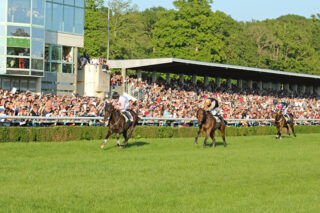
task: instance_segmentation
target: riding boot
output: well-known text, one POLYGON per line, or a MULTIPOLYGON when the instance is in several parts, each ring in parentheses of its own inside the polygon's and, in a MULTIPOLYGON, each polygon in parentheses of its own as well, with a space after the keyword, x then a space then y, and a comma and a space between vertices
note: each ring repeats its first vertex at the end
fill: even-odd
POLYGON ((219 114, 216 116, 221 120, 219 121, 223 121, 223 117, 219 114))

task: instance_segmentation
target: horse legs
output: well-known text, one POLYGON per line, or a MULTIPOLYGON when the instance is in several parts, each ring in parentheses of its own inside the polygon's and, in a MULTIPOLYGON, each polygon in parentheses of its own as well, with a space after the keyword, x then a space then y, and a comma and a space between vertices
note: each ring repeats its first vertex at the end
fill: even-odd
POLYGON ((281 136, 281 130, 279 126, 276 126, 277 132, 276 139, 279 139, 281 136))
POLYGON ((199 136, 202 131, 200 127, 195 138, 195 140, 194 144, 198 144, 198 142, 197 141, 199 136))
POLYGON ((127 146, 128 142, 127 131, 123 131, 124 140, 122 144, 122 145, 127 146))
POLYGON ((290 132, 288 124, 287 126, 284 127, 287 129, 287 133, 290 137, 290 132))
POLYGON ((210 132, 210 136, 212 139, 212 146, 214 149, 216 141, 214 135, 215 130, 214 129, 210 132))
POLYGON ((116 137, 117 139, 117 144, 118 148, 121 148, 120 139, 120 133, 117 133, 116 137))
POLYGON ((222 138, 223 139, 224 147, 228 146, 227 145, 225 138, 225 126, 223 125, 224 126, 220 129, 222 138))
POLYGON ((211 130, 210 128, 210 130, 208 129, 207 128, 204 142, 203 147, 206 148, 207 140, 210 134, 211 130))
POLYGON ((296 135, 294 131, 294 125, 292 121, 290 124, 290 127, 294 136, 295 138, 296 136, 296 135))
POLYGON ((107 135, 104 140, 102 144, 101 145, 101 149, 103 149, 108 139, 112 133, 111 131, 108 131, 107 135))

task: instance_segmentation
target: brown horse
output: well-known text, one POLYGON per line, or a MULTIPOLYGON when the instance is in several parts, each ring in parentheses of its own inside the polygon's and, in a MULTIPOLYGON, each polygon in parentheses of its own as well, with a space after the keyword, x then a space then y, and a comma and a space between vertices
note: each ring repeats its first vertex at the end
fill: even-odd
POLYGON ((199 109, 196 114, 196 116, 198 120, 199 130, 195 138, 195 140, 194 144, 198 144, 197 140, 199 135, 202 131, 206 131, 206 132, 205 138, 203 146, 205 149, 207 141, 209 134, 212 139, 213 143, 212 142, 212 147, 215 147, 215 141, 216 143, 214 132, 215 134, 215 130, 218 129, 221 131, 221 135, 224 143, 224 145, 226 148, 225 133, 226 122, 223 118, 221 122, 217 122, 217 118, 212 116, 212 114, 211 113, 206 111, 203 109, 199 109))
POLYGON ((278 112, 279 113, 275 113, 275 125, 277 129, 277 134, 276 139, 282 138, 281 133, 281 131, 283 127, 287 129, 287 132, 289 136, 290 134, 289 127, 290 127, 295 138, 296 136, 296 135, 294 131, 294 122, 293 115, 291 114, 289 114, 289 120, 287 121, 285 117, 282 113, 278 112))
POLYGON ((133 118, 133 120, 131 123, 128 118, 127 120, 125 117, 120 111, 115 109, 112 103, 106 103, 105 108, 105 113, 104 120, 109 122, 108 123, 109 129, 104 141, 101 146, 102 150, 103 149, 109 137, 114 133, 116 133, 117 139, 117 144, 118 148, 121 148, 121 145, 125 146, 129 145, 128 144, 128 141, 132 134, 135 127, 139 120, 139 118, 135 112, 131 111, 129 111, 129 112, 133 118), (120 144, 119 138, 121 133, 123 134, 125 140, 124 140, 122 144, 120 144))

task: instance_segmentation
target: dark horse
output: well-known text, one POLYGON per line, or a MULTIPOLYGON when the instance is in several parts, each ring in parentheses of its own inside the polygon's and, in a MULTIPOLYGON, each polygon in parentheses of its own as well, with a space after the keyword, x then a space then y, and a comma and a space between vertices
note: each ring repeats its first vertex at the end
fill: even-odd
POLYGON ((212 142, 212 147, 215 147, 215 138, 214 134, 216 129, 218 129, 221 131, 221 135, 224 143, 224 145, 226 148, 225 133, 226 122, 223 118, 221 122, 217 122, 217 118, 213 117, 211 113, 206 111, 203 109, 199 109, 196 114, 197 120, 198 118, 199 130, 195 138, 195 144, 198 144, 197 140, 199 135, 202 131, 206 131, 206 134, 204 142, 203 147, 206 147, 207 140, 209 136, 209 134, 212 139, 213 143, 212 142))
POLYGON ((111 134, 116 133, 117 135, 117 144, 118 148, 121 148, 121 145, 125 146, 129 145, 128 144, 128 141, 132 134, 135 127, 139 120, 139 118, 135 112, 131 111, 128 112, 133 116, 133 121, 131 123, 128 118, 127 120, 124 116, 120 111, 115 109, 112 103, 106 103, 105 108, 105 113, 104 120, 109 122, 108 125, 109 127, 108 132, 103 143, 102 142, 101 148, 103 149, 105 144, 110 136, 111 134), (122 144, 120 144, 119 138, 121 133, 123 134, 125 140, 124 140, 122 144))
POLYGON ((293 115, 291 114, 289 114, 288 122, 285 117, 282 113, 278 112, 279 113, 275 113, 275 125, 277 129, 277 134, 276 139, 282 138, 281 133, 281 131, 283 127, 287 129, 287 132, 289 136, 290 134, 289 127, 290 127, 295 138, 296 136, 296 135, 294 131, 294 122, 293 115))

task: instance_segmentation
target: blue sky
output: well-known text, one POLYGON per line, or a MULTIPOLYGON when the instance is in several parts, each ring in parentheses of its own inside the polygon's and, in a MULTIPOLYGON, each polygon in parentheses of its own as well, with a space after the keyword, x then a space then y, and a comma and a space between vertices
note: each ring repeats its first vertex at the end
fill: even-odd
MULTIPOLYGON (((320 14, 320 0, 214 0, 213 7, 212 6, 213 11, 219 10, 229 15, 234 19, 238 21, 244 21, 261 20, 277 18, 280 16, 290 14, 300 15, 309 18, 313 14, 320 14)), ((156 6, 161 6, 168 9, 174 9, 173 0, 132 0, 132 3, 137 5, 140 10, 156 6)))

